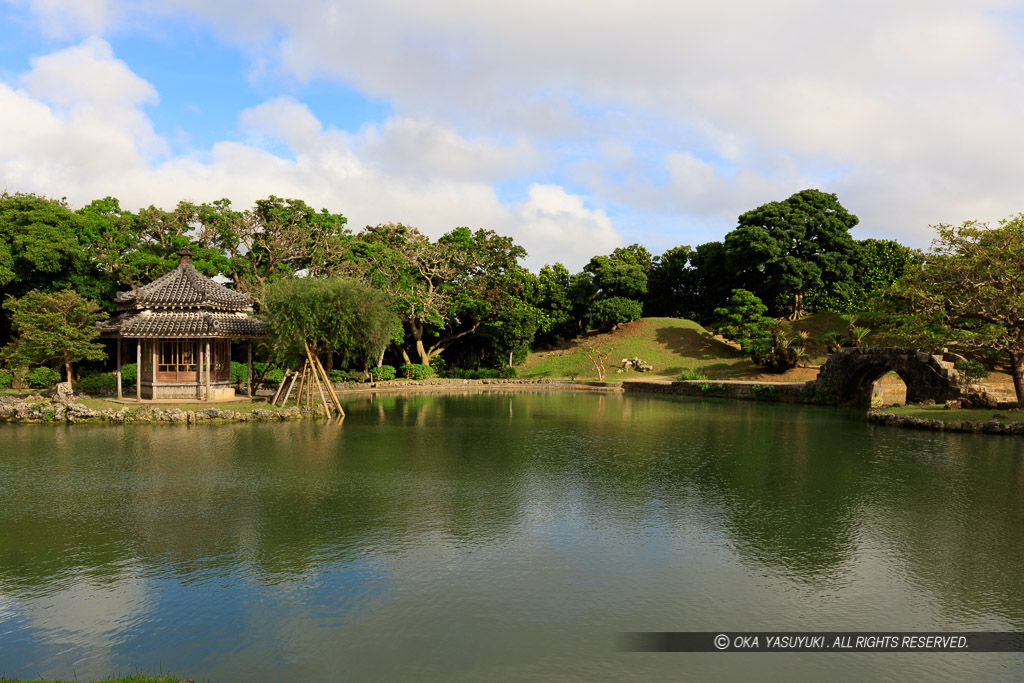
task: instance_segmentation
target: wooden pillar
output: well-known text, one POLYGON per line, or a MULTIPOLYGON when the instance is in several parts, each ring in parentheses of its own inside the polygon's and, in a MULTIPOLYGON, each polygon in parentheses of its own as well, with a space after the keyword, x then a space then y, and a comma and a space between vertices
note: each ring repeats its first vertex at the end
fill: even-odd
POLYGON ((197 370, 196 383, 196 398, 201 400, 202 396, 203 371, 204 363, 203 345, 201 341, 196 340, 196 366, 197 370))
POLYGON ((247 346, 247 395, 250 399, 252 396, 252 376, 253 372, 252 359, 252 343, 249 339, 247 346))
POLYGON ((136 400, 141 402, 141 384, 143 376, 142 371, 142 343, 141 338, 137 338, 136 379, 136 400))
POLYGON ((122 348, 121 348, 123 341, 119 335, 117 338, 117 370, 116 374, 117 396, 118 400, 123 398, 122 391, 122 348))
POLYGON ((157 367, 159 347, 158 340, 156 339, 150 340, 151 347, 151 376, 152 398, 156 400, 157 367))
POLYGON ((206 360, 205 373, 206 393, 205 400, 211 400, 211 345, 209 339, 206 342, 206 360))

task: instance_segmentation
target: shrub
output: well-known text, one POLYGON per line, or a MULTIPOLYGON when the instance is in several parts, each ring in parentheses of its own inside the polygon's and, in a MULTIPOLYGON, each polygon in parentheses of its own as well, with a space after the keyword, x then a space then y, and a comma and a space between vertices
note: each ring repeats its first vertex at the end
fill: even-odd
POLYGON ((369 370, 374 381, 385 381, 394 379, 396 375, 396 371, 394 367, 389 365, 382 365, 369 370))
POLYGON ((284 370, 280 368, 270 368, 264 377, 264 383, 270 386, 278 386, 284 377, 284 370))
POLYGON ((622 297, 611 297, 596 302, 590 306, 587 315, 587 323, 589 327, 604 329, 613 329, 620 324, 630 322, 641 317, 643 307, 642 302, 622 297))
POLYGON ((247 364, 232 361, 230 367, 230 382, 238 387, 245 382, 247 373, 247 364))
POLYGON ((43 389, 51 387, 62 380, 60 373, 53 369, 45 366, 39 366, 30 370, 26 375, 26 379, 30 387, 43 389))
POLYGON ((121 371, 122 375, 122 385, 135 385, 137 374, 137 367, 135 363, 128 364, 122 365, 121 371))
POLYGON ((767 401, 779 401, 779 395, 777 387, 773 385, 753 385, 752 390, 753 394, 757 399, 767 401))
POLYGON ((437 375, 441 376, 446 366, 445 360, 439 356, 434 356, 430 361, 429 365, 434 371, 437 375))
MULTIPOLYGON (((453 379, 466 379, 470 380, 489 379, 496 379, 502 377, 506 377, 503 370, 492 368, 466 369, 467 368, 450 368, 443 373, 443 377, 453 379)), ((512 372, 515 372, 513 367, 512 372)))
POLYGON ((703 369, 701 368, 684 368, 677 377, 678 380, 686 381, 687 380, 695 380, 702 381, 708 379, 703 369))
POLYGON ((337 369, 333 369, 328 372, 328 376, 329 380, 333 383, 340 383, 346 381, 348 378, 348 373, 337 369))
POLYGON ((507 379, 514 379, 518 377, 518 374, 514 366, 503 366, 499 371, 501 377, 507 379))
POLYGON ((399 369, 400 374, 406 378, 416 380, 423 380, 433 376, 434 370, 428 365, 413 363, 402 365, 399 369))
POLYGON ((116 390, 116 377, 109 373, 101 373, 85 376, 77 383, 76 390, 84 393, 96 395, 111 393, 116 390))
POLYGON ((716 326, 718 333, 728 340, 739 343, 744 353, 750 353, 758 340, 769 336, 772 320, 764 315, 768 309, 756 295, 746 289, 733 289, 727 306, 714 309, 714 313, 720 320, 716 326))
POLYGON ((6 369, 0 369, 0 389, 10 388, 12 384, 13 378, 13 371, 6 369))

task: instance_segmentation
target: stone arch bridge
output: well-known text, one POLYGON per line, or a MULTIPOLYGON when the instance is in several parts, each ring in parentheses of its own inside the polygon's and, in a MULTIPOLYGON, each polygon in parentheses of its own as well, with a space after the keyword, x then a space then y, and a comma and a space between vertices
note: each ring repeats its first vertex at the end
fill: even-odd
POLYGON ((944 402, 950 400, 963 400, 968 403, 974 402, 978 388, 968 384, 953 365, 964 357, 952 353, 934 354, 901 348, 848 348, 831 355, 820 371, 817 379, 807 384, 822 402, 840 405, 869 405, 873 383, 889 372, 895 372, 907 387, 906 403, 944 402))

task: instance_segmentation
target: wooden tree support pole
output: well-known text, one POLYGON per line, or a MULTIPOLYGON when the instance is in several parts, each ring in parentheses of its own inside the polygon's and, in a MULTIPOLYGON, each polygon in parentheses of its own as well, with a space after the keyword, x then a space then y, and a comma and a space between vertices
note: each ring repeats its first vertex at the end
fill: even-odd
POLYGON ((282 399, 281 405, 282 407, 286 404, 289 397, 298 377, 298 373, 297 371, 292 374, 292 380, 288 387, 287 391, 282 399))
MULTIPOLYGON (((328 402, 325 395, 321 380, 315 367, 314 369, 313 374, 314 383, 319 394, 321 403, 323 404, 325 411, 329 418, 332 414, 332 407, 328 402)), ((309 362, 309 358, 307 356, 307 362, 309 362)))
POLYGON ((307 344, 306 349, 308 358, 319 370, 323 378, 330 396, 341 419, 345 418, 345 413, 329 379, 327 374, 317 356, 313 354, 307 344))
POLYGON ((277 390, 275 393, 273 398, 270 402, 271 405, 276 405, 279 398, 282 394, 286 385, 291 372, 290 370, 286 370, 277 390))
POLYGON ((307 379, 308 362, 303 365, 299 381, 298 390, 296 394, 296 407, 300 406, 302 401, 303 393, 307 379))

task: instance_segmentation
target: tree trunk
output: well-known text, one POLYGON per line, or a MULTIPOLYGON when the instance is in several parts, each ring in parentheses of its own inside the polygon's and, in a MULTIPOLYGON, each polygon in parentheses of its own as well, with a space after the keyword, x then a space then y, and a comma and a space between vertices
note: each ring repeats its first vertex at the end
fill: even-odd
POLYGON ((429 365, 430 359, 430 354, 425 348, 423 344, 422 339, 418 338, 416 340, 416 349, 418 354, 420 358, 420 362, 424 365, 429 365))
POLYGON ((789 319, 792 320, 798 320, 804 316, 803 306, 802 308, 803 300, 803 294, 800 290, 794 293, 793 306, 793 311, 789 319))
POLYGON ((403 347, 399 347, 402 356, 405 364, 411 364, 411 360, 405 348, 403 347))
POLYGON ((381 350, 377 360, 376 367, 382 367, 384 358, 387 347, 385 345, 381 350))
POLYGON ((1010 352, 1011 366, 1011 371, 1018 407, 1024 406, 1024 354, 1017 352, 1010 352))
POLYGON ((70 388, 72 385, 73 377, 72 364, 70 360, 65 360, 64 362, 66 374, 66 380, 70 388))

